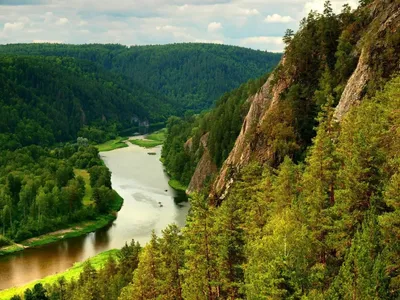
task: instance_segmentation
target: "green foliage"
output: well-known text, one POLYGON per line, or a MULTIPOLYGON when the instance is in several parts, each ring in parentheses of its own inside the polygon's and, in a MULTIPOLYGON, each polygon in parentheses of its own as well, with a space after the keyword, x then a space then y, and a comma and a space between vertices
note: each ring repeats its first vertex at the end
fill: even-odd
POLYGON ((7 55, 1 54, 0 59, 0 84, 1 88, 0 97, 0 149, 12 149, 33 144, 44 146, 49 146, 57 142, 62 142, 74 140, 79 136, 87 138, 91 142, 101 143, 108 139, 115 138, 120 129, 138 126, 140 121, 156 122, 164 120, 174 112, 170 102, 160 96, 150 92, 141 86, 124 77, 112 73, 93 63, 70 58, 63 58, 7 55))
MULTIPOLYGON (((0 160, 0 231, 3 241, 10 239, 18 242, 65 227, 69 224, 87 220, 95 220, 99 212, 104 215, 112 209, 119 210, 120 202, 111 189, 110 171, 102 165, 97 149, 92 146, 80 147, 76 144, 52 149, 45 149, 38 146, 29 146, 12 152, 8 151, 1 151, 0 160), (90 180, 88 173, 80 172, 74 172, 74 168, 85 168, 90 167, 90 180), (87 193, 88 189, 93 190, 93 192, 87 193), (80 174, 86 176, 86 180, 80 174), (94 202, 89 198, 93 197, 94 202)), ((44 238, 37 243, 45 243, 48 239, 44 238)), ((57 240, 58 238, 54 236, 49 240, 57 240)))
MULTIPOLYGON (((353 107, 339 124, 333 118, 333 109, 354 66, 352 56, 358 42, 367 43, 374 30, 363 33, 370 20, 365 14, 368 4, 352 14, 347 6, 340 15, 335 15, 328 0, 321 15, 313 12, 301 23, 301 29, 287 44, 286 62, 274 74, 276 83, 290 75, 291 82, 281 98, 269 111, 260 127, 250 133, 261 135, 254 139, 260 146, 266 146, 270 156, 259 163, 252 162, 240 168, 230 182, 230 190, 215 204, 202 194, 192 196, 190 213, 181 234, 175 225, 168 227, 160 238, 153 234, 150 242, 141 252, 134 246, 125 266, 110 260, 106 268, 97 272, 88 264, 77 282, 67 284, 68 299, 99 298, 103 295, 108 299, 138 299, 400 299, 399 189, 400 191, 400 76, 393 77, 382 91, 377 90, 395 69, 393 62, 398 63, 398 56, 393 52, 387 68, 375 60, 371 65, 372 75, 379 79, 367 88, 367 95, 358 106, 353 107), (117 280, 116 274, 126 274, 126 280, 117 280), (367 39, 359 42, 361 34, 367 39)), ((222 97, 214 110, 197 115, 187 112, 183 118, 171 117, 167 124, 168 133, 163 152, 167 168, 174 178, 187 183, 207 143, 214 161, 219 167, 230 151, 247 110, 245 99, 261 86, 252 82, 222 97)), ((14 205, 36 199, 37 217, 48 214, 46 188, 58 187, 55 182, 25 187, 21 174, 12 174, 1 179, 2 225, 12 229, 15 222, 14 205)), ((108 174, 96 164, 93 168, 94 183, 107 182, 108 174)), ((395 34, 388 38, 388 54, 397 47, 395 34)), ((73 185, 62 168, 60 184, 73 185)), ((79 192, 79 179, 74 188, 79 192)), ((54 174, 59 167, 53 166, 54 174)))
POLYGON ((188 185, 198 162, 203 154, 204 148, 203 143, 206 143, 215 164, 220 167, 229 154, 240 131, 242 122, 249 108, 249 104, 246 101, 250 96, 257 92, 264 83, 268 74, 256 80, 251 80, 241 86, 237 89, 223 95, 216 103, 216 107, 209 112, 204 112, 199 115, 194 115, 189 112, 182 118, 171 117, 167 123, 167 137, 164 143, 162 154, 163 161, 169 173, 176 179, 186 185, 188 185))
POLYGON ((201 110, 209 108, 222 94, 235 88, 249 79, 258 77, 268 71, 272 70, 281 58, 281 54, 270 53, 265 51, 258 51, 232 46, 209 44, 180 44, 145 46, 102 45, 98 44, 80 45, 32 44, 25 44, 5 45, 0 47, 0 52, 16 54, 67 57, 72 57, 92 61, 115 73, 122 74, 142 86, 159 94, 153 99, 143 99, 142 105, 148 108, 147 112, 161 115, 160 107, 147 107, 147 100, 151 103, 157 102, 162 106, 164 101, 157 101, 161 95, 165 95, 169 102, 173 103, 177 109, 173 112, 180 114, 189 109, 201 110))

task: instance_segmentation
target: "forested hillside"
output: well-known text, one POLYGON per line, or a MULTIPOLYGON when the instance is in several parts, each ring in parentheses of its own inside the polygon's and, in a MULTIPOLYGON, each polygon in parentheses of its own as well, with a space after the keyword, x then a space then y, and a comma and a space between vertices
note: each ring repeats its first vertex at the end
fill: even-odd
POLYGON ((124 75, 152 91, 164 96, 175 104, 175 114, 180 114, 189 109, 198 110, 207 109, 224 93, 230 91, 249 79, 258 77, 273 69, 281 59, 281 54, 272 53, 231 46, 210 44, 196 44, 182 44, 143 46, 102 45, 98 44, 84 45, 36 44, 17 44, 0 46, 0 53, 49 56, 72 57, 91 61, 115 73, 124 75))
POLYGON ((364 1, 354 13, 347 6, 339 15, 333 14, 330 3, 326 1, 324 14, 311 13, 301 24, 300 31, 293 36, 289 31, 285 37, 287 45, 284 59, 264 84, 265 79, 248 83, 221 98, 213 111, 199 115, 186 115, 184 119, 172 118, 168 124, 169 133, 163 156, 172 174, 187 183, 191 175, 204 166, 206 152, 215 168, 200 193, 191 195, 192 209, 182 233, 174 226, 168 227, 160 238, 153 235, 151 242, 133 256, 138 259, 138 264, 132 265, 133 277, 125 288, 119 279, 123 265, 110 261, 104 270, 97 272, 88 266, 78 281, 45 287, 49 299, 65 291, 70 299, 91 298, 91 294, 110 299, 398 299, 400 295, 399 217, 400 165, 399 155, 400 136, 399 3, 394 1, 364 1), (98 287, 108 275, 112 283, 98 287), (378 53, 386 58, 378 60, 378 53))
POLYGON ((124 77, 115 75, 92 63, 71 58, 39 57, 8 55, 0 55, 0 149, 16 149, 22 146, 33 145, 50 146, 57 142, 63 142, 75 140, 78 135, 86 137, 95 142, 101 142, 114 137, 118 134, 119 130, 137 126, 144 121, 156 123, 162 121, 175 112, 171 103, 164 97, 148 90, 124 77))
POLYGON ((168 122, 168 135, 163 153, 165 165, 172 175, 192 187, 191 210, 185 227, 180 231, 174 224, 165 229, 161 237, 153 235, 151 241, 141 249, 135 242, 124 248, 120 264, 111 258, 103 270, 96 271, 88 263, 79 279, 68 282, 62 281, 43 287, 39 285, 25 292, 26 299, 234 299, 400 299, 400 293, 400 112, 400 2, 393 0, 361 1, 359 9, 353 11, 347 5, 339 15, 334 13, 328 0, 322 14, 312 12, 303 20, 297 33, 288 31, 285 36, 286 50, 280 64, 268 78, 250 81, 222 97, 212 111, 196 115, 188 113, 182 118, 171 118, 168 122), (208 176, 201 176, 205 169, 208 176))
POLYGON ((245 101, 250 95, 255 94, 265 81, 268 75, 265 75, 258 79, 249 81, 233 91, 226 93, 217 101, 214 109, 199 115, 188 114, 183 118, 173 117, 168 120, 167 127, 169 133, 167 140, 164 144, 162 154, 164 160, 164 164, 171 175, 184 184, 188 185, 199 161, 204 156, 204 152, 210 153, 208 160, 210 164, 221 167, 222 163, 227 157, 234 144, 236 138, 240 131, 241 125, 249 109, 249 103, 245 101), (206 147, 200 141, 205 138, 207 140, 206 147))

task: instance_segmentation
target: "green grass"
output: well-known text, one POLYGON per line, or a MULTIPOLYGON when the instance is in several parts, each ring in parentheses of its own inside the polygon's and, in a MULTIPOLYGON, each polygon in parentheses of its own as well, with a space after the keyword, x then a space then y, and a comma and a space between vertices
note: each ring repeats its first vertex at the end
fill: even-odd
POLYGON ((35 247, 44 245, 48 244, 65 239, 81 236, 91 232, 93 232, 106 226, 111 222, 115 220, 116 217, 113 215, 107 215, 103 216, 100 216, 93 221, 88 221, 77 223, 67 227, 72 230, 69 232, 56 234, 52 233, 47 234, 34 238, 28 240, 21 243, 23 245, 27 247, 35 247))
POLYGON ((84 179, 85 183, 85 194, 83 200, 83 204, 86 206, 93 204, 92 197, 92 188, 90 184, 90 175, 87 170, 79 169, 74 169, 74 172, 76 176, 80 176, 84 179))
POLYGON ((128 138, 124 137, 120 137, 113 140, 108 141, 102 144, 96 145, 96 146, 99 151, 99 152, 103 152, 110 151, 121 148, 127 147, 129 146, 125 143, 123 142, 128 138))
POLYGON ((24 250, 24 248, 19 246, 20 245, 14 244, 13 245, 5 247, 3 247, 0 251, 0 256, 1 256, 17 252, 24 250))
POLYGON ((146 148, 153 148, 155 147, 163 144, 163 142, 159 141, 154 141, 145 139, 143 140, 136 139, 134 140, 130 140, 131 143, 138 146, 146 148))
POLYGON ((180 191, 186 191, 187 188, 188 187, 177 180, 173 179, 172 179, 170 180, 169 180, 168 184, 174 189, 180 191))
MULTIPOLYGON (((20 287, 16 287, 5 290, 0 291, 0 299, 10 299, 13 295, 18 294, 22 296, 24 292, 27 288, 31 288, 38 283, 42 283, 43 285, 56 283, 59 278, 64 277, 68 281, 78 278, 83 269, 84 261, 79 263, 75 263, 74 266, 62 273, 57 274, 49 276, 39 280, 32 282, 20 287)), ((120 250, 114 249, 101 253, 87 260, 92 264, 95 269, 99 269, 103 267, 106 263, 110 255, 116 258, 120 250)))
POLYGON ((147 136, 148 141, 149 140, 158 141, 164 142, 166 138, 167 129, 165 128, 162 129, 151 134, 147 136))
POLYGON ((146 148, 152 148, 163 144, 166 138, 166 134, 167 132, 166 128, 164 128, 149 135, 144 139, 138 139, 130 140, 131 143, 138 146, 146 148))

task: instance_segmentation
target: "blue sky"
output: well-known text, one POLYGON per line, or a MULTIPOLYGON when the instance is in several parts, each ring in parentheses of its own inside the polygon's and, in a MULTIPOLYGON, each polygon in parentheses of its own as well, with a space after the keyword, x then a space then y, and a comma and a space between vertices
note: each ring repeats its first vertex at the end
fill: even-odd
MULTIPOLYGON (((282 36, 287 28, 297 29, 299 21, 312 9, 321 11, 325 0, 135 0, 0 0, 0 44, 23 42, 53 42, 81 44, 86 43, 118 43, 126 45, 161 44, 179 42, 206 42, 221 43, 271 51, 283 51, 282 36)), ((339 12, 344 3, 348 3, 354 8, 358 0, 332 0, 333 8, 339 12)))

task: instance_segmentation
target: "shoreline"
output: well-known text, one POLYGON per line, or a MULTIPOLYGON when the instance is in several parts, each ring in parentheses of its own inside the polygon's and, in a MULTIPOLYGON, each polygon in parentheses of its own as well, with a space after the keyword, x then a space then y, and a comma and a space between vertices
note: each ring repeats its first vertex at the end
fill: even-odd
POLYGON ((112 256, 118 260, 118 253, 121 251, 117 249, 112 249, 100 253, 81 262, 76 262, 72 267, 68 269, 63 272, 50 275, 40 279, 32 281, 28 283, 19 286, 15 286, 4 290, 0 290, 0 300, 6 299, 10 299, 13 295, 18 295, 22 296, 25 290, 32 287, 38 283, 42 283, 43 285, 55 283, 59 278, 64 277, 67 281, 78 278, 80 274, 83 269, 84 264, 89 261, 96 270, 97 270, 104 266, 110 256, 112 256))
POLYGON ((116 219, 118 211, 122 208, 124 199, 113 189, 115 202, 111 213, 106 215, 102 215, 98 216, 95 220, 88 220, 80 222, 73 224, 69 224, 67 227, 35 237, 23 241, 6 247, 0 248, 0 257, 12 254, 23 251, 28 249, 45 245, 60 241, 66 239, 82 236, 92 232, 96 231, 105 227, 111 223, 116 219))

